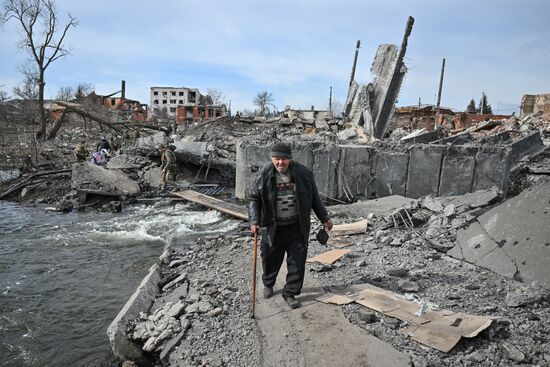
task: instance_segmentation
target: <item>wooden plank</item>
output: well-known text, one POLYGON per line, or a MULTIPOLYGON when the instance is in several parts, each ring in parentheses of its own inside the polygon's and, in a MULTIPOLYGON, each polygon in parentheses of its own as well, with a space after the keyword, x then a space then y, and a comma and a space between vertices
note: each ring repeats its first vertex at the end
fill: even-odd
POLYGON ((174 192, 171 194, 177 196, 186 200, 194 202, 207 207, 235 217, 243 220, 248 221, 248 212, 247 208, 233 204, 225 202, 216 198, 211 197, 191 190, 185 190, 183 191, 174 192))

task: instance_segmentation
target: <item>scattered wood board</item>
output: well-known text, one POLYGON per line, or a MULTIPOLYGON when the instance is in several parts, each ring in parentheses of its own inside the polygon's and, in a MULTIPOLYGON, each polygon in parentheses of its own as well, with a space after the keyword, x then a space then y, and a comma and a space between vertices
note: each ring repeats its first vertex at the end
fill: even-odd
POLYGON ((172 195, 194 202, 207 207, 246 221, 248 220, 248 210, 244 207, 229 203, 223 201, 191 190, 185 190, 183 191, 173 192, 172 195))
POLYGON ((368 224, 368 218, 360 221, 352 223, 334 225, 332 229, 329 234, 332 236, 339 236, 355 234, 366 233, 368 224))
POLYGON ((348 253, 352 251, 351 250, 339 249, 334 249, 336 250, 331 250, 320 254, 311 258, 306 260, 308 262, 317 262, 325 264, 332 264, 348 253))

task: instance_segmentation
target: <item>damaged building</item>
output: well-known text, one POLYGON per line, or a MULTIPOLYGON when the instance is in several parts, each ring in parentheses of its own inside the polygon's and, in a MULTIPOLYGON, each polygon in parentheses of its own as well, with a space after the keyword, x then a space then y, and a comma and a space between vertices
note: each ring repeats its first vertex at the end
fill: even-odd
POLYGON ((150 118, 165 118, 175 120, 179 123, 186 121, 199 121, 202 119, 221 117, 227 116, 227 108, 224 104, 218 105, 214 104, 212 98, 208 95, 202 95, 197 88, 175 87, 151 87, 150 92, 150 118))
POLYGON ((529 94, 523 95, 521 102, 521 114, 532 114, 541 112, 545 114, 550 114, 550 93, 545 94, 541 94, 531 95, 529 94))

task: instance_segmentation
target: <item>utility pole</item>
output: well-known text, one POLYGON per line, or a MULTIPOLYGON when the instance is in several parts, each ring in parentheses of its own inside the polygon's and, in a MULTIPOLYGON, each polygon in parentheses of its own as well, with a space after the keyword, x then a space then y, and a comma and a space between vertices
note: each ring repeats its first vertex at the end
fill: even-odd
POLYGON ((482 95, 480 103, 480 114, 483 115, 484 113, 484 106, 485 95, 483 91, 482 94, 482 95))
POLYGON ((349 84, 351 86, 353 81, 354 81, 356 67, 360 45, 360 40, 357 40, 356 47, 356 49, 354 59, 351 76, 349 84))
POLYGON ((329 112, 332 112, 332 85, 330 88, 329 103, 329 112))
POLYGON ((442 89, 444 75, 445 63, 445 58, 443 58, 441 70, 438 94, 436 106, 436 110, 434 126, 434 130, 438 130, 438 123, 440 112, 440 104, 442 89))

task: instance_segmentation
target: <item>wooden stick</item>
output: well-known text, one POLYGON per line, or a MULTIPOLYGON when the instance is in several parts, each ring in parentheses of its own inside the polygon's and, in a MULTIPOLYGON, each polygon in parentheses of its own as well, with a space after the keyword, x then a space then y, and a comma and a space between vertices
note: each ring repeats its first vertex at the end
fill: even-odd
POLYGON ((257 227, 254 233, 254 239, 253 260, 253 278, 252 299, 252 318, 254 318, 255 314, 255 307, 256 279, 256 274, 257 254, 257 227))

